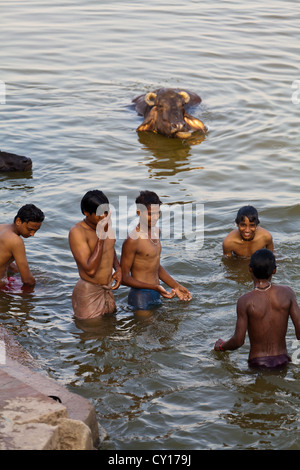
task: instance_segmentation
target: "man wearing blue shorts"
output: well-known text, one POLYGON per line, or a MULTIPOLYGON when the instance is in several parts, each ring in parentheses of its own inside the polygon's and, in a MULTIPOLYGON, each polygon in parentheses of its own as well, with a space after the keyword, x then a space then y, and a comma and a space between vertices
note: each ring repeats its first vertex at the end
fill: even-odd
POLYGON ((189 291, 172 278, 160 264, 161 246, 159 235, 159 229, 156 225, 160 216, 160 205, 162 204, 157 194, 151 191, 142 191, 136 200, 137 208, 137 213, 140 219, 138 225, 129 235, 123 244, 121 260, 122 276, 122 283, 130 287, 128 302, 135 310, 140 310, 144 311, 158 306, 161 302, 161 296, 169 299, 177 295, 179 299, 187 301, 191 299, 191 295, 189 291), (159 283, 161 281, 171 288, 171 292, 169 292, 159 283))

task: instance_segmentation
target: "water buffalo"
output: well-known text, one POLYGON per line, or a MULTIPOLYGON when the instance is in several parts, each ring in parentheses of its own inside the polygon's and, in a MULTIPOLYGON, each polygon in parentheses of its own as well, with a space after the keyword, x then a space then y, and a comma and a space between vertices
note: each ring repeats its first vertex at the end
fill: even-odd
POLYGON ((0 151, 0 172, 26 171, 31 170, 32 168, 32 161, 29 157, 21 156, 11 153, 0 151))
POLYGON ((190 115, 186 111, 187 108, 201 103, 201 98, 197 94, 192 92, 174 89, 170 89, 162 88, 146 94, 141 95, 133 99, 136 111, 144 117, 144 121, 137 129, 137 131, 152 131, 170 137, 186 138, 190 136, 192 131, 200 131, 204 133, 208 130, 203 123, 198 119, 190 115))

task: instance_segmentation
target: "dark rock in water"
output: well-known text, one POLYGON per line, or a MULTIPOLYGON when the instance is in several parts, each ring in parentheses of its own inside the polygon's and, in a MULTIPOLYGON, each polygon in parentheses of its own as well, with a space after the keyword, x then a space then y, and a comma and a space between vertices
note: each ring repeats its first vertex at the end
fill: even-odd
POLYGON ((32 162, 31 158, 25 156, 21 156, 11 153, 0 151, 0 172, 28 171, 32 169, 32 162))

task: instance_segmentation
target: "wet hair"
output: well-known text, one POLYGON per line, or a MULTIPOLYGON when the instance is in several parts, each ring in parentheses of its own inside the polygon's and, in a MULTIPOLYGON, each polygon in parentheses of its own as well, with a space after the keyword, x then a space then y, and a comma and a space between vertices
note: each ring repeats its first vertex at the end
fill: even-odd
POLYGON ((142 205, 148 208, 149 206, 154 205, 161 205, 162 203, 156 193, 151 191, 145 190, 146 191, 141 191, 139 196, 136 199, 136 204, 142 205))
POLYGON ((43 212, 33 204, 26 204, 19 209, 17 214, 14 219, 14 223, 18 217, 20 219, 22 223, 24 222, 28 223, 29 221, 34 222, 39 222, 39 223, 43 222, 43 221, 45 217, 43 212))
POLYGON ((247 205, 249 206, 244 206, 241 208, 240 208, 238 212, 235 220, 236 224, 240 224, 239 223, 244 221, 246 216, 248 218, 250 222, 254 222, 257 226, 260 223, 257 210, 253 206, 247 205))
POLYGON ((276 261, 273 252, 269 250, 264 248, 256 251, 251 257, 249 265, 253 272, 254 276, 258 279, 269 279, 276 267, 276 261))
POLYGON ((81 211, 82 213, 87 212, 91 214, 95 213, 96 214, 98 206, 104 204, 109 204, 109 200, 108 199, 102 191, 98 190, 91 190, 86 193, 83 197, 81 201, 81 211))

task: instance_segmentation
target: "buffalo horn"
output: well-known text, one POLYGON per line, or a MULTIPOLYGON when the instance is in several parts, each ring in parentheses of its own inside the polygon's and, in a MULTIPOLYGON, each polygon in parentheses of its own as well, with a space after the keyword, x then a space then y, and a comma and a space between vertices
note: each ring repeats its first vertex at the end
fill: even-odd
POLYGON ((154 105, 156 96, 157 96, 156 93, 152 92, 148 92, 150 93, 147 93, 145 97, 145 101, 149 106, 153 106, 154 105))
POLYGON ((180 91, 179 94, 180 95, 182 96, 186 104, 187 103, 188 103, 190 99, 190 97, 188 93, 184 91, 180 91))

